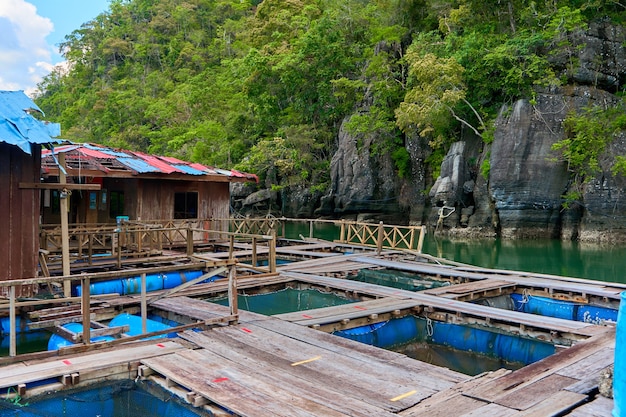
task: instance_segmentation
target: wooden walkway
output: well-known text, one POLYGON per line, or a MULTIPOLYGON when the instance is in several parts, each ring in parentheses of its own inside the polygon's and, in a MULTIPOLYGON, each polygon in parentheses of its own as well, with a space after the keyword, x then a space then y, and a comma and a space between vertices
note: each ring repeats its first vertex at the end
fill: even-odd
MULTIPOLYGON (((203 407, 217 415, 227 410, 237 416, 434 416, 457 417, 493 416, 500 417, 569 415, 579 417, 610 416, 613 405, 612 400, 596 395, 600 373, 613 363, 615 352, 614 327, 528 314, 466 302, 481 297, 509 293, 520 288, 578 299, 596 297, 609 305, 619 299, 623 285, 448 265, 436 265, 362 253, 349 255, 328 254, 329 245, 318 244, 312 247, 312 259, 280 266, 278 274, 243 277, 238 281, 239 288, 279 287, 298 283, 361 297, 361 301, 345 305, 282 314, 270 317, 240 310, 238 325, 215 325, 210 329, 180 332, 178 338, 126 343, 104 350, 88 350, 45 360, 31 360, 0 367, 0 389, 13 389, 22 396, 82 385, 104 378, 133 379, 137 377, 152 380, 196 407, 203 407), (436 320, 491 327, 522 335, 544 338, 560 346, 556 354, 516 371, 500 370, 471 377, 411 359, 403 355, 334 336, 330 332, 415 313, 436 320), (364 268, 389 268, 450 279, 452 285, 416 292, 337 278, 364 268)), ((151 307, 184 319, 185 323, 201 325, 229 315, 229 308, 192 298, 201 294, 227 291, 227 282, 200 284, 152 302, 151 307)), ((140 302, 139 295, 106 298, 91 310, 99 319, 140 302)), ((304 246, 285 249, 291 256, 307 250, 304 246)))

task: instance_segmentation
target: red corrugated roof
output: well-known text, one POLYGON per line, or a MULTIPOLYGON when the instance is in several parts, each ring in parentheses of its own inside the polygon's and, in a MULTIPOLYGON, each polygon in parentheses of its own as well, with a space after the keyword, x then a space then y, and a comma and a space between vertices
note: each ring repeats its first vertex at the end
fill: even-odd
POLYGON ((137 156, 149 163, 152 166, 158 169, 162 172, 167 173, 172 173, 176 172, 183 173, 183 171, 176 168, 170 165, 166 162, 161 160, 159 157, 145 154, 140 152, 133 151, 132 154, 137 156))
MULTIPOLYGON (((82 144, 73 143, 73 144, 59 146, 54 148, 55 154, 64 152, 68 161, 80 161, 89 162, 90 169, 96 169, 106 173, 120 172, 126 170, 137 175, 159 172, 167 174, 176 173, 199 176, 203 173, 207 175, 216 175, 248 179, 258 181, 258 177, 252 174, 248 174, 233 170, 223 170, 196 163, 189 163, 174 157, 169 157, 150 155, 140 152, 110 148, 100 145, 86 143, 82 144), (113 165, 114 169, 106 168, 113 165)), ((56 162, 51 157, 51 151, 44 149, 42 153, 42 171, 47 172, 49 167, 56 166, 56 162)))

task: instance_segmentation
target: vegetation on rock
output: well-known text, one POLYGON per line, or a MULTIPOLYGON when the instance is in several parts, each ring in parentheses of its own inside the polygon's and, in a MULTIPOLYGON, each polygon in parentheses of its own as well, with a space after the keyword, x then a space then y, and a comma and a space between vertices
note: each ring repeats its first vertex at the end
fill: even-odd
MULTIPOLYGON (((70 34, 62 45, 69 69, 57 69, 42 82, 37 102, 51 120, 62 123, 65 139, 87 141, 174 156, 226 168, 234 167, 259 174, 266 185, 275 189, 295 185, 325 189, 330 185, 328 170, 340 125, 353 132, 380 132, 368 152, 391 154, 400 177, 409 175, 411 161, 405 145, 408 136, 417 135, 427 138, 434 155, 441 155, 468 130, 490 142, 493 123, 501 106, 523 97, 532 100, 534 88, 556 86, 568 81, 576 67, 577 45, 570 36, 602 16, 621 23, 626 15, 621 3, 609 0, 587 0, 542 2, 479 0, 112 0, 109 9, 70 34)), ((567 122, 569 136, 555 147, 581 177, 596 167, 598 153, 615 128, 623 128, 622 116, 609 123, 607 110, 590 109, 583 115, 572 115, 567 122)), ((614 171, 620 174, 626 165, 622 160, 614 171)))

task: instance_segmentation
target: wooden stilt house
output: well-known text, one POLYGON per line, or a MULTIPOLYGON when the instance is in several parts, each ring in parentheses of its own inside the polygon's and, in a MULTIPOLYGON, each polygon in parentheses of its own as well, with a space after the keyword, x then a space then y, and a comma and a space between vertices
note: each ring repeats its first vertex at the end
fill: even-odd
MULTIPOLYGON (((185 162, 175 158, 151 155, 140 152, 116 149, 89 143, 77 143, 55 147, 54 151, 42 150, 42 171, 46 181, 57 182, 59 167, 55 160, 55 154, 64 154, 68 181, 84 184, 99 184, 101 189, 97 191, 74 191, 70 198, 70 224, 80 224, 91 225, 115 222, 120 217, 139 222, 166 222, 176 220, 196 220, 199 227, 207 227, 205 223, 211 219, 227 219, 230 214, 230 183, 257 181, 257 176, 232 170, 223 170, 194 163, 185 162)), ((42 214, 44 224, 59 224, 59 193, 53 190, 46 190, 43 197, 42 214)))
MULTIPOLYGON (((53 138, 60 135, 60 125, 43 122, 32 116, 31 112, 43 112, 21 91, 0 91, 0 232, 0 280, 6 280, 36 277, 39 248, 40 193, 36 184, 40 183, 41 165, 41 145, 57 141, 53 138)), ((17 296, 30 296, 34 288, 23 286, 17 289, 17 296)), ((1 297, 8 287, 0 287, 1 297)))

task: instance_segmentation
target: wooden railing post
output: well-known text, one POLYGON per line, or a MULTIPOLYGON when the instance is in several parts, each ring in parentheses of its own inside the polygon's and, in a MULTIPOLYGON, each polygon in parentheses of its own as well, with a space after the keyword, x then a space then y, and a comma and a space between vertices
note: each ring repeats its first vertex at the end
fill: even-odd
POLYGON ((269 263, 270 273, 275 273, 276 271, 276 233, 277 232, 273 231, 269 243, 269 263))
POLYGON ((186 237, 187 243, 187 255, 191 257, 191 255, 192 257, 194 252, 193 241, 193 233, 192 229, 188 227, 187 230, 187 239, 186 237))
POLYGON ((9 312, 10 337, 9 346, 9 354, 12 358, 17 355, 16 342, 16 336, 17 332, 16 325, 16 293, 15 286, 11 285, 9 289, 10 294, 9 307, 10 311, 9 312))
POLYGON ((88 236, 88 264, 91 265, 93 264, 93 234, 89 233, 88 236))
POLYGON ((146 290, 147 292, 146 285, 147 287, 146 278, 146 273, 142 273, 140 276, 141 280, 141 314, 142 334, 147 333, 147 303, 146 290))
POLYGON ((116 239, 116 243, 117 254, 116 252, 117 260, 117 268, 121 270, 122 247, 120 239, 121 237, 120 232, 118 229, 115 233, 116 239))
POLYGON ((342 243, 346 243, 345 236, 345 220, 342 219, 341 222, 340 230, 340 234, 339 241, 342 243))
POLYGON ((380 255, 382 251, 383 244, 384 230, 383 222, 381 221, 378 226, 377 246, 377 251, 378 255, 380 255))
POLYGON ((86 277, 81 279, 82 293, 81 301, 82 319, 83 332, 82 333, 82 339, 83 343, 87 345, 90 344, 90 338, 91 340, 90 331, 91 322, 90 311, 90 277, 86 277))
POLYGON ((257 240, 256 236, 252 238, 252 264, 255 268, 257 265, 257 240))
POLYGON ((310 220, 309 223, 309 238, 313 238, 314 236, 314 224, 313 220, 310 220))
POLYGON ((236 276, 236 266, 235 262, 231 259, 228 263, 228 281, 229 279, 228 291, 230 314, 232 316, 238 316, 238 298, 236 276))
POLYGON ((426 228, 423 224, 420 229, 420 233, 418 241, 418 245, 417 249, 418 253, 422 253, 423 245, 424 240, 426 232, 426 228))

